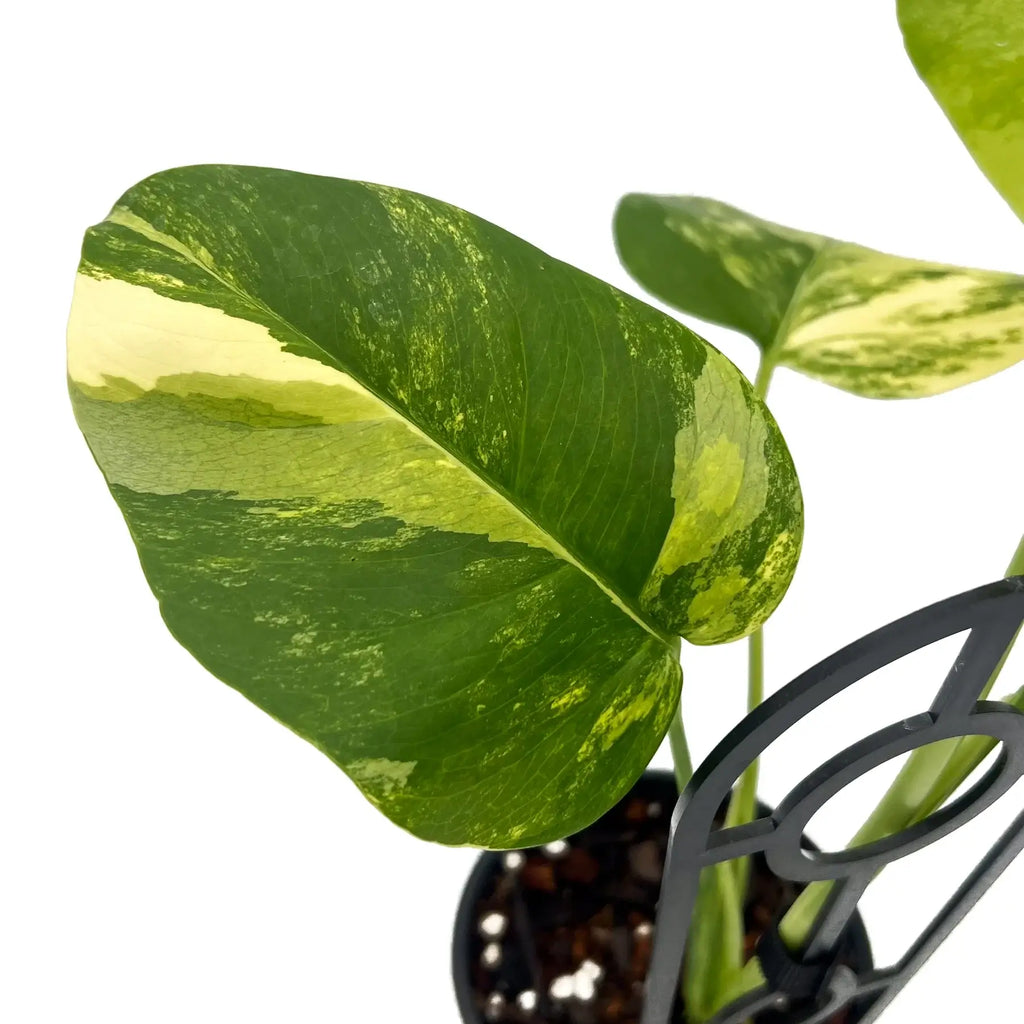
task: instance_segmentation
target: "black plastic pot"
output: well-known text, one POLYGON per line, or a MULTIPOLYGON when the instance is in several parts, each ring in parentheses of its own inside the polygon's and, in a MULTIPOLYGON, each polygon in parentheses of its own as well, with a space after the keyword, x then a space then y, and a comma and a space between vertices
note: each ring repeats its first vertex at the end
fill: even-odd
MULTIPOLYGON (((489 941, 480 935, 480 908, 490 899, 501 879, 509 876, 502 853, 488 852, 481 855, 465 886, 456 918, 453 942, 453 976, 458 1006, 464 1024, 492 1024, 496 1021, 514 1024, 530 1021, 540 1024, 569 1019, 554 1009, 543 985, 548 979, 538 982, 540 966, 536 952, 520 941, 523 932, 528 931, 525 906, 507 916, 508 929, 501 944, 505 961, 498 970, 490 970, 481 966, 481 958, 489 941), (538 1007, 531 1013, 525 1013, 513 1003, 514 989, 522 990, 526 977, 534 979, 528 987, 537 993, 538 1007), (503 1005, 487 1007, 481 995, 479 981, 482 976, 496 980, 495 989, 502 997, 503 1005)), ((657 826, 666 836, 677 793, 674 777, 670 771, 648 770, 618 806, 587 829, 568 840, 570 846, 590 835, 608 833, 611 818, 621 827, 623 808, 638 800, 660 808, 657 826)), ((872 956, 864 924, 859 915, 854 917, 844 939, 844 961, 858 973, 871 970, 872 956)), ((757 1024, 781 1024, 798 1018, 773 1011, 758 1014, 757 1024)), ((857 1024, 864 1012, 855 1005, 835 1017, 843 1024, 857 1024)), ((762 883, 765 877, 772 878, 762 858, 758 866, 762 883)), ((631 1016, 621 1017, 623 1024, 636 1018, 631 1016)), ((675 1019, 682 1020, 677 1004, 675 1019)), ((556 892, 550 898, 555 901, 561 898, 556 892)))

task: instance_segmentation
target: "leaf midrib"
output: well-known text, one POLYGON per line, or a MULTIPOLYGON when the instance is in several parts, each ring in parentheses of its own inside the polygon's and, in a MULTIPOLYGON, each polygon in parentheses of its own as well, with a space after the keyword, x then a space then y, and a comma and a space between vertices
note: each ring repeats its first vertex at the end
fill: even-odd
POLYGON ((784 365, 786 361, 782 357, 785 347, 785 343, 790 333, 790 326, 799 308, 800 301, 809 281, 809 275, 825 254, 836 245, 834 240, 826 238, 823 244, 814 254, 804 267, 791 294, 778 325, 769 343, 763 351, 763 361, 769 371, 779 365, 784 365))
POLYGON ((527 512, 500 486, 477 467, 467 464, 463 458, 427 432, 404 411, 398 408, 358 375, 344 365, 325 348, 278 313, 259 298, 241 289, 202 259, 180 240, 159 230, 126 206, 116 206, 106 221, 131 230, 155 244, 161 245, 182 256, 248 305, 257 308, 291 334, 301 339, 323 356, 325 362, 354 381, 398 419, 468 473, 512 509, 514 513, 551 540, 554 554, 562 558, 592 581, 623 611, 671 652, 677 648, 678 639, 660 629, 646 618, 634 602, 620 592, 600 574, 589 568, 573 550, 527 512))

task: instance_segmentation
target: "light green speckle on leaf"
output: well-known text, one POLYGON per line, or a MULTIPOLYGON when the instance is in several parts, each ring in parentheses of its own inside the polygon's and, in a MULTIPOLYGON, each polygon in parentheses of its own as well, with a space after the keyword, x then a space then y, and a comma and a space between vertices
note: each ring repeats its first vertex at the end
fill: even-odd
POLYGON ((616 240, 623 263, 642 286, 681 311, 739 330, 758 343, 767 367, 785 366, 855 394, 876 398, 912 398, 938 394, 994 374, 1024 359, 1024 278, 1010 273, 963 268, 901 257, 771 223, 714 200, 687 196, 627 195, 620 204, 615 219, 616 240))
POLYGON ((370 758, 352 762, 342 766, 347 774, 363 788, 364 792, 378 799, 389 797, 394 790, 404 788, 417 763, 392 761, 386 758, 370 758))
POLYGON ((607 809, 642 772, 663 736, 681 687, 677 633, 702 641, 732 639, 772 612, 790 581, 770 551, 778 538, 802 533, 799 492, 791 461, 773 420, 729 362, 676 321, 461 209, 399 189, 260 168, 205 165, 160 173, 132 188, 86 236, 68 332, 68 380, 76 416, 127 522, 169 629, 209 670, 328 755, 394 821, 427 840, 501 848, 543 842, 583 827, 607 809), (691 601, 739 564, 751 587, 715 610, 717 621, 692 621, 691 601), (689 533, 687 494, 699 502, 698 530, 689 533))
POLYGON ((1024 219, 1024 18, 1019 0, 898 0, 899 20, 909 56, 977 163, 1021 219, 1024 219))

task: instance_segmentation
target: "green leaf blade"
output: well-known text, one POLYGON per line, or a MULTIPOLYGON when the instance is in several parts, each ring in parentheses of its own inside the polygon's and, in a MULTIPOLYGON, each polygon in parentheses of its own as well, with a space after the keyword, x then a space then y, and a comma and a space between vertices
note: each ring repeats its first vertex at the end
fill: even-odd
POLYGON ((662 740, 681 682, 675 631, 714 641, 754 628, 781 598, 792 570, 766 555, 785 535, 795 561, 801 527, 799 489, 778 430, 728 361, 675 322, 461 210, 399 190, 254 168, 199 167, 167 172, 136 186, 86 239, 69 330, 69 375, 77 418, 131 528, 145 571, 172 632, 211 671, 328 754, 386 814, 418 835, 446 843, 501 847, 528 845, 583 827, 626 790, 662 740), (703 450, 732 436, 758 440, 742 452, 731 492, 717 493, 689 542, 680 527, 679 479, 698 481, 703 450), (702 432, 693 428, 700 382, 711 372, 730 400, 702 432), (665 601, 664 588, 688 580, 683 602, 665 601), (665 539, 674 536, 670 571, 665 571, 665 539), (750 587, 730 591, 744 571, 750 587))
POLYGON ((856 395, 874 398, 919 398, 942 393, 994 374, 1024 359, 1024 278, 1014 274, 959 267, 890 255, 857 245, 775 225, 724 204, 695 197, 625 197, 614 222, 623 263, 638 282, 673 307, 746 333, 758 345, 768 366, 786 366, 856 395))
POLYGON ((979 166, 1020 219, 1024 220, 1024 75, 1024 20, 1016 0, 898 0, 898 16, 907 51, 916 69, 979 166))
POLYGON ((736 329, 752 338, 763 351, 770 348, 785 315, 790 297, 825 239, 756 218, 722 202, 698 196, 665 196, 634 193, 621 198, 614 217, 615 240, 623 265, 645 289, 674 308, 696 315, 703 320, 736 329))
POLYGON ((604 802, 630 785, 636 759, 649 759, 657 734, 664 731, 680 684, 674 653, 616 611, 581 575, 544 552, 469 535, 411 530, 396 519, 359 520, 360 511, 342 506, 312 507, 300 501, 251 504, 217 492, 159 496, 114 489, 141 542, 140 555, 170 629, 219 679, 243 679, 245 696, 316 745, 349 774, 372 802, 394 820, 431 841, 484 846, 529 845, 552 838, 552 820, 560 829, 581 827, 604 810, 604 802), (605 731, 609 689, 617 694, 619 721, 605 731), (183 556, 176 535, 186 532, 194 540, 183 556), (603 763, 599 757, 620 738, 624 746, 603 763), (247 602, 223 600, 233 588, 247 594, 247 602), (528 814, 515 792, 529 786, 528 814), (395 586, 395 561, 401 559, 402 586, 395 586), (282 513, 290 518, 286 532, 279 527, 282 513), (552 762, 552 746, 565 755, 552 762))

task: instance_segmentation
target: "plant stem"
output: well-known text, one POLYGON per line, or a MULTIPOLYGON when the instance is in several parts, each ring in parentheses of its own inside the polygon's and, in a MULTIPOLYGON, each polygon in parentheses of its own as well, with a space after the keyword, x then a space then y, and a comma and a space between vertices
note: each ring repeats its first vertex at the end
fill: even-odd
MULTIPOLYGON (((752 821, 756 815, 759 772, 759 762, 755 759, 743 774, 731 797, 725 823, 728 828, 752 821)), ((761 629, 748 638, 748 687, 747 704, 748 712, 754 710, 764 699, 764 637, 761 629)), ((746 894, 750 865, 749 857, 742 857, 733 861, 733 869, 736 876, 736 889, 742 900, 746 894)))
POLYGON ((693 773, 692 762, 682 720, 682 703, 680 699, 676 713, 671 722, 669 729, 669 738, 677 787, 680 793, 685 789, 693 773))
MULTIPOLYGON (((683 1000, 688 1009, 687 1018, 693 1024, 709 1019, 717 1009, 716 1001, 728 986, 735 986, 740 970, 743 945, 742 908, 735 890, 735 876, 728 862, 709 867, 702 872, 692 922, 692 931, 687 958, 687 966, 680 983, 683 1000)), ((693 775, 692 762, 683 724, 681 699, 669 728, 669 738, 677 787, 681 794, 693 775)))
POLYGON ((759 362, 753 386, 756 395, 763 401, 766 399, 771 380, 775 367, 767 358, 763 357, 759 362))
MULTIPOLYGON (((995 741, 983 736, 934 743, 914 751, 880 802, 848 846, 855 847, 888 837, 915 824, 943 806, 995 746, 995 741)), ((829 894, 832 882, 818 882, 806 887, 780 923, 780 933, 791 950, 798 951, 805 942, 829 894)), ((762 983, 763 977, 756 961, 752 961, 744 968, 742 991, 750 991, 762 983)), ((1007 576, 1024 575, 1024 535, 1006 571, 1007 576)), ((1020 630, 982 690, 982 699, 991 692, 1020 630)), ((1004 700, 1024 711, 1024 686, 1004 700)))
MULTIPOLYGON (((922 798, 909 824, 919 821, 940 808, 983 760, 995 746, 995 741, 982 737, 965 737, 942 744, 932 745, 947 754, 945 761, 931 778, 931 784, 922 798)), ((978 697, 983 700, 990 695, 1021 632, 1019 628, 978 697)), ((1006 570, 1006 577, 1024 575, 1024 534, 1006 570)), ((1003 700, 1020 709, 1024 692, 1023 688, 1003 700)), ((920 768, 923 777, 925 773, 923 763, 920 768)), ((899 828, 906 828, 904 824, 897 822, 899 828)))
POLYGON ((735 887, 735 872, 727 861, 702 869, 687 947, 682 991, 687 1021, 691 1024, 703 1024, 727 1003, 741 976, 744 947, 742 899, 735 887))
MULTIPOLYGON (((855 848, 899 832, 922 820, 943 805, 993 747, 995 742, 973 737, 933 743, 914 751, 868 820, 858 831, 849 845, 855 848)), ((993 689, 1012 647, 1012 640, 980 694, 980 700, 988 697, 993 689)), ((1011 576, 1024 572, 1024 536, 1007 570, 1006 575, 1011 576)))

